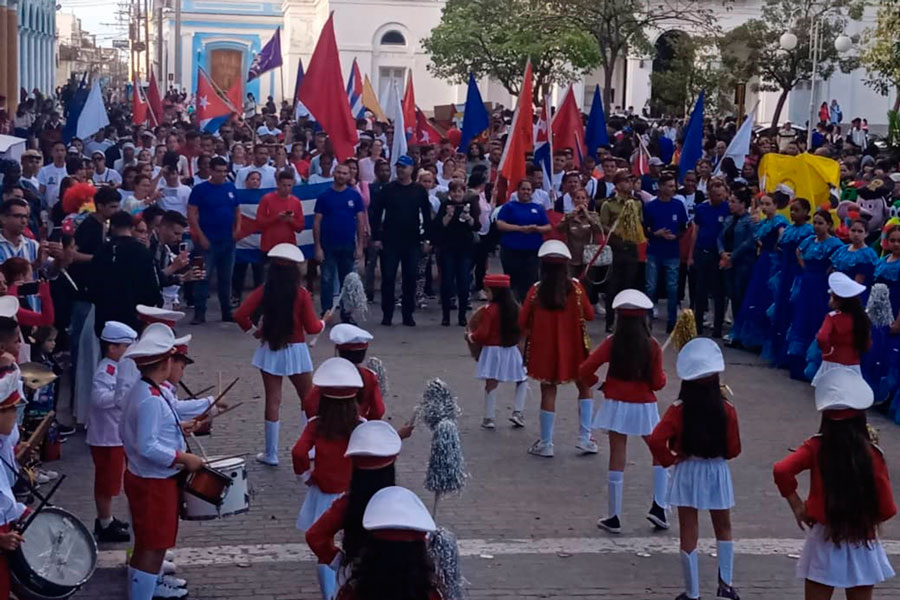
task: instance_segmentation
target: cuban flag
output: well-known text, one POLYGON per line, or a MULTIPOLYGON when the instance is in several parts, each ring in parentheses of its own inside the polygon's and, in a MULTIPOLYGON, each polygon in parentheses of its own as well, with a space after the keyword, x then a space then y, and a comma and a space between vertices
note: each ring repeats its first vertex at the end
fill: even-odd
POLYGON ((363 82, 357 61, 358 60, 354 59, 352 65, 351 71, 348 80, 346 89, 352 116, 356 119, 363 118, 365 110, 362 97, 363 91, 363 82))
POLYGON ((549 112, 549 97, 547 97, 541 109, 539 117, 534 129, 534 151, 533 158, 534 164, 540 168, 542 172, 543 180, 542 187, 546 192, 551 193, 553 189, 552 180, 552 138, 549 132, 549 125, 550 121, 549 112))
POLYGON ((206 72, 201 67, 198 71, 198 80, 196 96, 196 112, 202 131, 210 133, 215 133, 223 123, 229 119, 232 113, 232 109, 227 101, 219 93, 206 72))

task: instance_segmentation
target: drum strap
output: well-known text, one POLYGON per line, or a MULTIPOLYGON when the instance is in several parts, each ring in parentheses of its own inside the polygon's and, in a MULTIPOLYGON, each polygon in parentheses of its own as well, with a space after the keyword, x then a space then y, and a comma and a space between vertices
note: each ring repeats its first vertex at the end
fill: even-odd
POLYGON ((187 438, 180 426, 180 420, 177 413, 172 405, 168 401, 164 395, 164 393, 160 386, 148 378, 144 377, 140 378, 151 387, 158 391, 161 399, 171 411, 177 427, 185 443, 185 446, 188 452, 191 452, 191 448, 187 438))

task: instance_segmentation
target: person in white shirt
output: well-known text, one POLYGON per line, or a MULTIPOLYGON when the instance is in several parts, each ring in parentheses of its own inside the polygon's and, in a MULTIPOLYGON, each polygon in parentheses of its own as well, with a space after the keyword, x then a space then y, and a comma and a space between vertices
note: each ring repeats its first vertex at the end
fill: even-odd
POLYGON ((201 183, 208 181, 210 176, 210 166, 211 156, 207 154, 202 154, 197 157, 196 168, 194 169, 193 186, 199 185, 201 183))
POLYGON ((111 146, 115 143, 114 142, 106 138, 106 133, 105 129, 101 129, 91 138, 84 143, 84 151, 92 156, 94 152, 99 151, 103 153, 111 146))
POLYGON ((257 128, 257 133, 260 137, 269 135, 277 137, 283 133, 277 126, 277 117, 271 114, 266 116, 265 123, 257 128))
POLYGON ((276 169, 268 164, 269 154, 268 147, 263 144, 257 144, 254 149, 253 163, 239 170, 236 175, 235 182, 236 189, 244 189, 247 175, 252 171, 258 171, 261 175, 261 188, 276 188, 276 169))
POLYGON ((438 168, 437 184, 448 189, 450 182, 453 178, 454 171, 456 170, 456 164, 455 160, 451 158, 447 158, 438 168))
POLYGON ((333 182, 333 177, 332 172, 334 165, 334 156, 327 152, 318 156, 320 169, 320 172, 315 174, 311 173, 307 183, 313 184, 320 183, 333 182))
POLYGON ((57 142, 53 144, 51 153, 52 159, 52 163, 46 165, 38 172, 39 190, 43 198, 43 207, 48 210, 59 201, 59 186, 63 179, 68 176, 66 168, 67 149, 63 142, 57 142))
POLYGON ((121 174, 123 174, 125 167, 132 165, 136 165, 138 161, 135 154, 135 145, 131 142, 126 142, 122 147, 122 157, 114 161, 113 168, 121 174))
POLYGON ((181 183, 178 172, 177 166, 169 165, 163 169, 163 178, 160 182, 160 189, 162 196, 158 199, 157 204, 164 210, 174 210, 185 216, 187 215, 187 206, 191 191, 190 187, 181 183))
POLYGON ((104 152, 96 149, 92 154, 91 158, 94 169, 92 180, 95 185, 110 185, 114 187, 119 187, 122 182, 122 176, 116 171, 107 167, 105 162, 106 158, 104 152))

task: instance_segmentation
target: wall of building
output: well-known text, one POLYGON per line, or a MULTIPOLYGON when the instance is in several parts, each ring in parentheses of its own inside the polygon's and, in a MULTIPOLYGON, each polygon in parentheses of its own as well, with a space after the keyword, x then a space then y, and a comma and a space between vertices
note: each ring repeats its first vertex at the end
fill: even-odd
POLYGON ((56 85, 56 10, 54 0, 20 0, 18 11, 18 30, 19 42, 18 49, 19 85, 30 93, 35 87, 46 94, 54 92, 56 85))

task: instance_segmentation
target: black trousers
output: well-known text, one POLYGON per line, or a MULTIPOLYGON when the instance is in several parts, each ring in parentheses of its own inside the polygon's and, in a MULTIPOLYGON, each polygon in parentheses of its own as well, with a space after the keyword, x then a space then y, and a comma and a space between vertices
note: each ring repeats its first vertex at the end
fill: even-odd
POLYGON ((612 307, 613 300, 618 293, 626 289, 644 290, 643 274, 637 253, 637 246, 633 244, 618 245, 613 250, 613 262, 611 266, 612 271, 607 281, 607 292, 605 300, 606 308, 606 325, 608 329, 612 327, 614 322, 614 311, 612 307))
POLYGON ((523 303, 530 287, 538 280, 540 263, 537 254, 537 249, 522 250, 509 248, 501 245, 500 254, 501 262, 504 273, 510 276, 510 286, 518 302, 523 303))
POLYGON ((401 295, 402 313, 404 319, 412 318, 415 306, 415 296, 419 251, 419 243, 404 245, 385 245, 381 254, 381 269, 382 273, 381 290, 381 302, 384 322, 390 321, 393 316, 395 301, 395 285, 398 267, 402 269, 401 295))
POLYGON ((721 337, 726 306, 725 283, 724 273, 719 267, 719 256, 717 251, 709 249, 696 249, 694 253, 694 267, 697 279, 696 288, 696 298, 692 297, 692 308, 695 314, 698 334, 702 333, 703 327, 704 314, 707 308, 707 298, 711 296, 713 300, 714 313, 712 337, 721 337))

